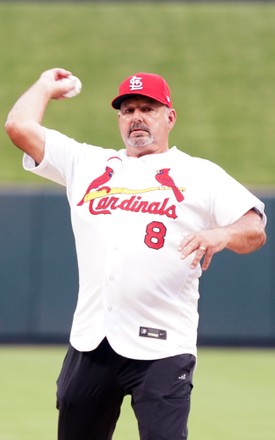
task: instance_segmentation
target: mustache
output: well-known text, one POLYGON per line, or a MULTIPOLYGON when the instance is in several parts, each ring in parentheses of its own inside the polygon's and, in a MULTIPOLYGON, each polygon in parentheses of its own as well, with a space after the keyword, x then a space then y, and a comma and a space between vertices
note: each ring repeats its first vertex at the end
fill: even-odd
POLYGON ((148 134, 150 134, 150 130, 149 129, 144 123, 138 122, 133 122, 130 127, 128 131, 128 135, 130 135, 133 131, 138 130, 140 130, 148 132, 148 134))

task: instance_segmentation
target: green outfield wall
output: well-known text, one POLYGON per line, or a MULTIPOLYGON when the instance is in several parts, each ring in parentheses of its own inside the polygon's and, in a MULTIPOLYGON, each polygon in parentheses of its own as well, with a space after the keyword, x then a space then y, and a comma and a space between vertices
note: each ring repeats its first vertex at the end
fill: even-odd
MULTIPOLYGON (((47 188, 42 190, 26 189, 1 189, 0 194, 0 205, 1 209, 0 224, 0 342, 61 343, 68 341, 71 322, 77 298, 78 278, 74 242, 71 229, 68 204, 64 192, 47 188)), ((245 345, 270 346, 275 344, 275 196, 260 194, 261 198, 266 204, 268 241, 264 248, 252 254, 244 256, 225 251, 215 256, 210 269, 202 275, 201 284, 199 344, 241 346, 245 345)))

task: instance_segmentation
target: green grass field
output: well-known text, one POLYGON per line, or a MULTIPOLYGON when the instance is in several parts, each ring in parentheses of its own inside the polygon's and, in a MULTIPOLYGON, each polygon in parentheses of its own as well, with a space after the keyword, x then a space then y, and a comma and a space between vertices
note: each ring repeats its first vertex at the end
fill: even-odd
MULTIPOLYGON (((115 148, 121 147, 115 112, 110 108, 110 101, 117 92, 119 82, 127 76, 138 71, 148 71, 162 73, 170 84, 179 119, 171 137, 171 143, 192 154, 209 158, 227 169, 232 175, 245 184, 269 186, 275 184, 274 164, 275 160, 275 90, 274 83, 275 61, 275 4, 263 3, 178 3, 148 2, 140 3, 60 2, 40 3, 8 2, 0 3, 0 49, 1 53, 0 76, 1 123, 3 127, 9 109, 20 94, 35 81, 43 70, 56 66, 62 66, 72 70, 83 81, 83 93, 78 98, 60 103, 53 102, 47 112, 45 124, 64 132, 78 140, 115 148)), ((3 130, 0 130, 0 144, 1 164, 0 183, 34 182, 44 184, 45 182, 21 170, 21 154, 11 144, 3 130)))
MULTIPOLYGON (((275 350, 233 350, 200 348, 198 366, 195 374, 191 416, 189 426, 190 440, 274 440, 275 424, 275 374, 275 350)), ((0 440, 54 440, 56 436, 57 412, 55 408, 55 382, 59 372, 65 351, 64 347, 46 347, 0 346, 0 363, 1 367, 0 384, 1 393, 0 404, 0 440)), ((135 419, 130 406, 130 399, 126 397, 121 416, 113 440, 138 440, 138 433, 135 419)))

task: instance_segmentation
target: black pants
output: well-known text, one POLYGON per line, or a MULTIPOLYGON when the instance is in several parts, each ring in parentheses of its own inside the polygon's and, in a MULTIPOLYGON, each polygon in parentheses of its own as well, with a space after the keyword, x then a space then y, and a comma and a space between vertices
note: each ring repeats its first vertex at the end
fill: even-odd
POLYGON ((130 394, 132 398, 132 406, 138 421, 140 440, 187 440, 187 422, 190 409, 190 396, 192 388, 192 376, 196 360, 194 356, 189 354, 175 356, 158 360, 148 361, 127 359, 114 352, 105 338, 96 350, 89 352, 78 352, 73 347, 69 347, 58 381, 57 400, 57 406, 59 413, 58 440, 111 440, 120 412, 120 408, 125 395, 130 394))

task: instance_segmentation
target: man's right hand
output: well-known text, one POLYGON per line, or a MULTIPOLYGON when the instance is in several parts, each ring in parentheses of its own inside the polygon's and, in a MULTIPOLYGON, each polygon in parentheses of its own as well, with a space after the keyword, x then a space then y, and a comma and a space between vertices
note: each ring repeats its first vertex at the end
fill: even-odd
POLYGON ((49 99, 64 99, 64 94, 68 93, 69 91, 73 89, 74 85, 68 77, 73 73, 62 68, 53 68, 42 73, 38 81, 39 84, 44 85, 45 91, 49 93, 49 99))

